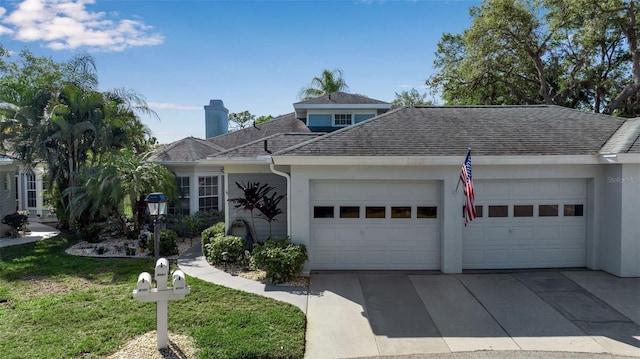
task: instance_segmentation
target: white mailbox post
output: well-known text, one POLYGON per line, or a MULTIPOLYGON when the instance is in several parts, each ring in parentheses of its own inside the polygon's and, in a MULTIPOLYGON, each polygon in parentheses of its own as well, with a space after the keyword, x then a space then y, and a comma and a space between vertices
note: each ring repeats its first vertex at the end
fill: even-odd
POLYGON ((186 285, 185 274, 180 270, 174 271, 172 275, 172 288, 168 288, 169 266, 168 260, 164 258, 157 259, 155 267, 155 276, 156 288, 151 289, 151 275, 145 271, 139 275, 135 290, 133 290, 133 297, 142 302, 156 302, 157 312, 157 349, 163 349, 168 347, 168 300, 183 300, 185 295, 190 293, 190 287, 186 285))

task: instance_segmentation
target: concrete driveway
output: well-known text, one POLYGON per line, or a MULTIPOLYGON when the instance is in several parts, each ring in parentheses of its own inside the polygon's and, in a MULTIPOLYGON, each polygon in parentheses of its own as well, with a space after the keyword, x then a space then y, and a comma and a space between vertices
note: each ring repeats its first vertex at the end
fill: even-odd
POLYGON ((305 358, 314 359, 371 357, 437 353, 460 353, 478 351, 496 351, 523 352, 546 351, 584 353, 602 353, 607 356, 640 356, 640 278, 620 278, 598 271, 526 271, 514 273, 448 275, 362 272, 312 274, 307 312, 307 346, 305 358))

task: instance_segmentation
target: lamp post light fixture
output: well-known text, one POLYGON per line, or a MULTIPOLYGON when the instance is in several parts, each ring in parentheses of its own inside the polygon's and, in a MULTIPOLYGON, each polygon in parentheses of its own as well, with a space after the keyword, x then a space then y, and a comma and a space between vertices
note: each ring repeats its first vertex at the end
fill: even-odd
POLYGON ((164 193, 158 192, 150 193, 145 199, 150 214, 154 219, 154 257, 156 261, 160 258, 160 236, 159 219, 161 215, 166 215, 167 211, 167 197, 164 193))

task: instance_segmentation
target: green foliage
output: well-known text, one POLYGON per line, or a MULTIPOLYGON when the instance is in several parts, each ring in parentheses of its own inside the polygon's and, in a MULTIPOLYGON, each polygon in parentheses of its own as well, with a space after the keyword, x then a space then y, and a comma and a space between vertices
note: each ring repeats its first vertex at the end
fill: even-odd
MULTIPOLYGON (((0 309, 0 326, 4 334, 0 337, 0 351, 3 359, 34 358, 105 358, 116 352, 129 341, 156 328, 155 313, 156 306, 152 303, 142 303, 130 297, 138 276, 142 271, 153 272, 153 259, 97 259, 67 255, 64 251, 71 243, 67 237, 60 236, 44 241, 3 248, 0 264, 0 300, 4 301, 0 309), (39 289, 44 282, 47 286, 47 292, 39 289)), ((264 297, 211 284, 188 276, 187 282, 192 292, 183 299, 169 303, 170 320, 168 328, 171 332, 192 337, 199 351, 198 358, 236 359, 241 358, 302 358, 304 353, 305 314, 294 306, 264 297)))
POLYGON ((298 97, 302 100, 318 97, 335 92, 348 92, 349 88, 344 79, 342 69, 335 69, 331 71, 327 69, 324 69, 320 77, 314 77, 309 85, 300 90, 298 97))
POLYGON ((102 230, 102 226, 98 223, 89 223, 91 224, 81 226, 78 228, 76 230, 77 235, 80 240, 84 240, 90 243, 97 243, 101 242, 100 234, 102 230))
POLYGON ((306 247, 302 244, 293 244, 288 237, 279 241, 268 241, 263 245, 255 246, 251 259, 251 263, 253 267, 264 270, 266 273, 267 280, 276 283, 286 282, 296 277, 302 271, 305 261, 308 259, 306 247))
MULTIPOLYGON (((176 240, 177 240, 177 235, 174 231, 166 229, 162 229, 160 232, 160 256, 170 256, 178 254, 178 248, 176 240)), ((152 234, 150 241, 149 239, 148 247, 151 254, 153 257, 155 254, 155 239, 152 234)))
POLYGON ((640 28, 636 25, 637 7, 634 2, 618 1, 553 0, 531 1, 493 0, 470 8, 471 26, 459 34, 444 33, 438 45, 434 66, 439 70, 427 80, 427 86, 439 92, 447 105, 499 105, 552 104, 600 113, 621 115, 632 117, 640 114, 640 99, 637 95, 640 84, 640 48, 636 40, 640 35, 640 28))
POLYGON ((256 118, 255 123, 257 125, 267 122, 273 119, 274 117, 271 115, 264 115, 256 118))
POLYGON ((18 231, 22 231, 28 225, 29 221, 29 215, 28 211, 19 211, 14 213, 5 215, 2 220, 2 223, 7 225, 18 231))
POLYGON ((201 224, 201 226, 197 231, 200 232, 205 229, 213 225, 225 220, 225 216, 224 212, 215 210, 207 210, 201 211, 196 212, 194 216, 201 224))
POLYGON ((228 116, 229 123, 231 123, 235 129, 243 129, 250 125, 254 122, 256 116, 247 111, 236 113, 230 113, 228 116))
POLYGON ((220 264, 224 262, 225 257, 223 253, 227 252, 227 262, 232 263, 242 263, 244 260, 244 241, 240 237, 228 235, 218 235, 210 239, 210 242, 207 246, 206 259, 213 264, 220 264))
POLYGON ((434 104, 430 101, 426 100, 427 93, 420 94, 414 87, 409 91, 404 90, 399 93, 395 92, 395 98, 392 102, 392 105, 396 107, 414 106, 429 105, 434 104))
POLYGON ((214 238, 218 236, 222 236, 226 234, 226 228, 224 222, 219 222, 214 225, 202 231, 201 238, 202 252, 206 254, 208 252, 207 245, 212 242, 210 241, 214 238))

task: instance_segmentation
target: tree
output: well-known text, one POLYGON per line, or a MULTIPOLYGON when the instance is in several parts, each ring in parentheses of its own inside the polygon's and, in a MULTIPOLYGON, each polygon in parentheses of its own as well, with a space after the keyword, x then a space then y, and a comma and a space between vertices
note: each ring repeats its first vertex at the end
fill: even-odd
POLYGON ((640 102, 637 93, 640 88, 640 51, 637 44, 639 28, 635 26, 638 11, 636 0, 609 0, 598 2, 583 0, 551 0, 529 1, 496 0, 483 1, 481 5, 469 8, 473 24, 460 34, 444 34, 439 42, 434 64, 438 71, 427 80, 427 86, 440 92, 446 104, 554 104, 602 113, 632 116, 640 111, 640 102))
POLYGON ((343 77, 343 73, 341 69, 335 69, 331 71, 324 68, 320 77, 314 77, 309 85, 300 90, 299 97, 301 100, 323 96, 323 95, 335 92, 348 92, 349 88, 343 77))
POLYGON ((245 210, 250 212, 251 219, 251 223, 254 233, 258 233, 255 231, 254 210, 258 210, 262 206, 263 200, 273 188, 266 184, 261 185, 259 182, 251 182, 243 183, 235 182, 236 186, 243 192, 243 196, 229 199, 227 201, 234 203, 235 208, 245 210))
POLYGON ((396 107, 414 106, 429 105, 434 105, 431 101, 426 100, 427 93, 420 94, 414 87, 409 91, 405 90, 400 93, 395 92, 395 98, 392 102, 392 105, 396 107))
POLYGON ((0 127, 0 144, 2 150, 14 152, 28 167, 41 163, 46 166, 49 188, 58 217, 63 225, 74 219, 69 205, 76 194, 86 196, 87 194, 79 190, 79 174, 91 175, 93 166, 98 166, 123 148, 130 148, 136 155, 152 149, 152 142, 147 130, 138 117, 139 113, 155 114, 138 94, 121 89, 102 92, 96 90, 98 82, 94 59, 88 55, 79 55, 67 62, 58 63, 48 58, 33 56, 29 51, 23 51, 16 62, 1 61, 0 66, 0 127))
POLYGON ((233 129, 243 129, 250 125, 254 122, 255 116, 248 111, 245 111, 237 113, 230 113, 228 117, 230 123, 234 124, 233 129))
POLYGON ((256 118, 255 123, 256 124, 261 124, 269 121, 273 119, 274 118, 272 115, 268 115, 264 116, 264 115, 256 118))

